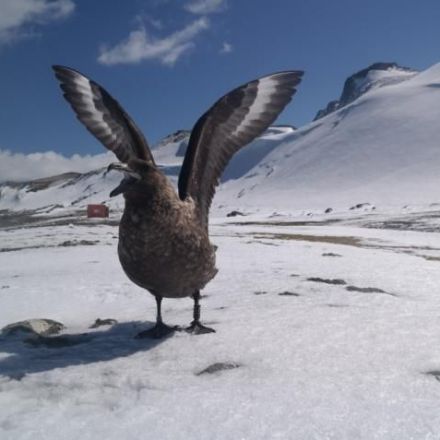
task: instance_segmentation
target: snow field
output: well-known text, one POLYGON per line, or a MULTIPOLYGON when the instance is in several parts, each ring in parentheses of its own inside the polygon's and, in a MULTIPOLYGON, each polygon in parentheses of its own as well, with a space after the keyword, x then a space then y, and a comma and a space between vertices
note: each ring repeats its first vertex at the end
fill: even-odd
MULTIPOLYGON (((440 326, 440 308, 438 260, 422 257, 429 250, 429 257, 440 257, 440 234, 430 233, 374 230, 348 226, 239 226, 217 222, 211 227, 212 241, 218 245, 218 276, 206 287, 202 304, 202 321, 216 328, 216 334, 197 336, 180 333, 161 341, 135 340, 134 334, 152 324, 155 314, 153 297, 130 283, 118 265, 114 235, 117 229, 108 226, 75 228, 63 227, 0 231, 1 239, 13 232, 15 243, 28 243, 30 231, 49 245, 67 240, 89 239, 92 235, 100 242, 96 245, 40 248, 0 253, 0 325, 28 318, 42 317, 56 319, 68 326, 65 332, 80 343, 62 348, 33 347, 23 342, 23 337, 1 340, 3 354, 0 360, 0 439, 47 438, 90 439, 104 436, 109 439, 161 438, 166 439, 354 439, 439 438, 440 418, 437 410, 440 385, 432 373, 440 369, 440 351, 436 348, 440 326), (89 331, 88 327, 97 317, 118 319, 119 325, 89 331), (197 375, 207 367, 220 362, 236 365, 233 369, 197 375), (382 289, 383 294, 347 290, 347 286, 382 289), (337 237, 355 237, 354 245, 340 244, 337 237), (340 279, 347 284, 327 284, 340 279)), ((192 305, 190 300, 164 300, 164 318, 168 324, 188 325, 191 319, 192 305)))

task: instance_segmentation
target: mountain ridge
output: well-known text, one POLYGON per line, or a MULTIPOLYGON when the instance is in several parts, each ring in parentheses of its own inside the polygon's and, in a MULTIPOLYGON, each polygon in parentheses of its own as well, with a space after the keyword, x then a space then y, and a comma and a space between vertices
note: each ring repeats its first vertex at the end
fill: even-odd
POLYGON ((346 79, 339 99, 330 101, 325 108, 319 110, 312 121, 318 120, 329 114, 346 106, 373 88, 380 87, 408 79, 419 72, 410 68, 401 66, 394 62, 377 62, 351 75, 346 79), (397 72, 401 75, 396 75, 397 72))
MULTIPOLYGON (((420 73, 390 63, 382 65, 385 70, 366 68, 349 78, 357 77, 357 88, 346 91, 344 100, 354 100, 299 129, 289 126, 272 126, 261 136, 236 154, 225 171, 213 208, 220 207, 258 209, 262 208, 293 210, 342 206, 347 208, 361 202, 387 205, 391 204, 403 206, 409 203, 433 203, 438 201, 437 192, 440 181, 437 171, 440 167, 440 148, 437 144, 440 109, 437 94, 440 90, 440 63, 420 73)), ((108 194, 122 177, 116 173, 105 173, 105 167, 84 174, 44 179, 38 183, 27 182, 0 185, 0 209, 32 209, 56 205, 66 208, 83 206, 88 203, 103 202, 117 209, 123 209, 123 198, 110 199, 108 194)), ((188 130, 178 130, 151 148, 157 163, 175 185, 190 134, 188 130)))

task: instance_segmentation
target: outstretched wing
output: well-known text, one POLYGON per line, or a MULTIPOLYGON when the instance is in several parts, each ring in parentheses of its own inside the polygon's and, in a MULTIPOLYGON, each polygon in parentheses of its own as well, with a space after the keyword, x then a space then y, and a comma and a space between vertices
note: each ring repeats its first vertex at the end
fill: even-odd
POLYGON ((200 218, 203 224, 207 224, 209 208, 217 185, 222 173, 232 156, 241 148, 263 133, 274 121, 296 92, 295 88, 301 80, 303 71, 287 71, 277 73, 252 81, 233 90, 217 101, 196 123, 191 134, 188 147, 178 181, 179 195, 182 200, 190 195, 198 206, 200 218))
POLYGON ((154 160, 147 143, 142 133, 116 100, 103 88, 96 83, 75 70, 61 66, 53 66, 57 78, 60 82, 65 98, 70 104, 79 119, 85 126, 103 145, 114 153, 120 161, 126 163, 133 158, 143 159, 154 164, 154 160))

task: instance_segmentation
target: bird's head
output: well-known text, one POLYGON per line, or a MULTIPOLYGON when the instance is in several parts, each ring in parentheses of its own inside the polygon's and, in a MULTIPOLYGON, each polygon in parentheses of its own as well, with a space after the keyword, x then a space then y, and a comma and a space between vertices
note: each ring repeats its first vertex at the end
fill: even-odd
POLYGON ((110 192, 110 197, 112 197, 132 191, 137 192, 144 192, 147 187, 152 174, 156 171, 155 167, 145 160, 137 159, 131 159, 126 163, 116 162, 109 165, 106 172, 108 172, 115 170, 123 173, 124 177, 118 186, 110 192))

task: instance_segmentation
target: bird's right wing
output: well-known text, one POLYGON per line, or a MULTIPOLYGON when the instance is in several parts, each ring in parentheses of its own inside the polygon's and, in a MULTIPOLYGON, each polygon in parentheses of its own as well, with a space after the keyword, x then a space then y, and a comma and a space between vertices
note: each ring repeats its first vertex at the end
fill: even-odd
POLYGON ((131 159, 136 158, 144 160, 154 165, 154 160, 148 145, 142 133, 116 100, 102 87, 77 71, 73 69, 61 66, 53 66, 57 78, 60 82, 65 98, 69 103, 79 119, 85 126, 105 147, 113 152, 121 162, 126 163, 131 159))

